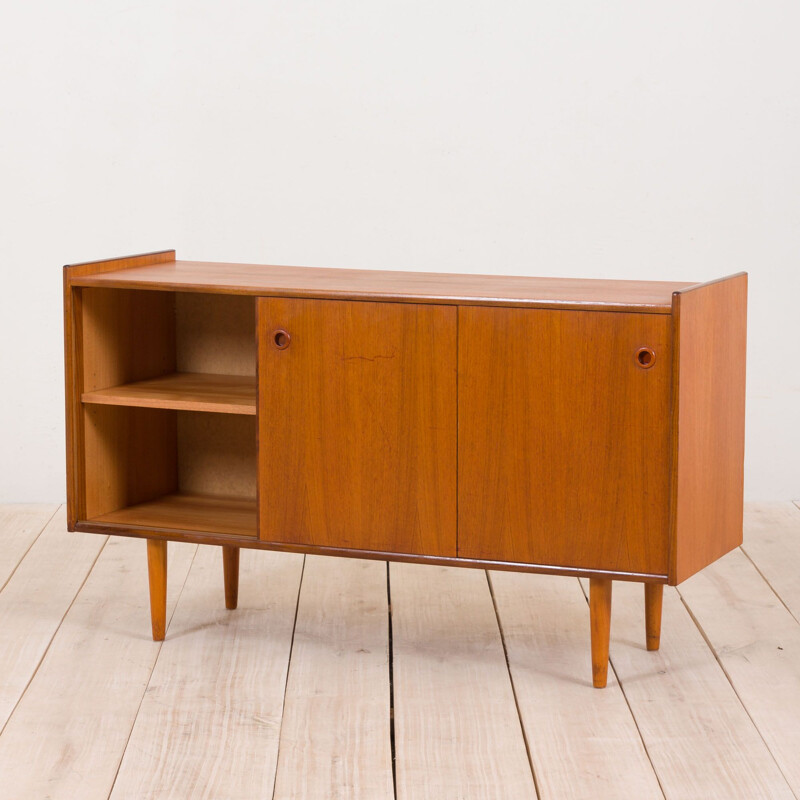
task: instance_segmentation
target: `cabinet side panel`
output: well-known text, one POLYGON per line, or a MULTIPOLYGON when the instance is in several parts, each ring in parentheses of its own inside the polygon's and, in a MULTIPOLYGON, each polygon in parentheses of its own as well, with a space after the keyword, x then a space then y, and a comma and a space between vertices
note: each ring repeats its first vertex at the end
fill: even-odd
POLYGON ((91 519, 134 504, 148 501, 177 490, 176 439, 176 412, 167 410, 98 405, 88 405, 84 407, 85 509, 86 518, 91 519))
POLYGON ((578 569, 619 571, 667 575, 670 443, 671 324, 667 316, 632 313, 503 309, 463 307, 459 308, 459 557, 522 562, 578 569), (645 369, 637 361, 638 351, 650 347, 656 359, 645 369))
POLYGON ((175 344, 175 297, 173 293, 127 290, 84 288, 81 292, 81 323, 83 391, 91 391, 155 377, 174 372, 176 367, 175 344))
POLYGON ((671 550, 670 583, 679 583, 742 543, 747 276, 743 274, 676 293, 674 301, 676 368, 676 387, 673 480, 673 538, 671 550))
POLYGON ((64 325, 65 371, 65 407, 67 506, 67 524, 69 530, 74 530, 77 519, 85 517, 85 494, 83 472, 83 446, 81 394, 83 383, 80 367, 81 361, 79 357, 81 336, 80 327, 80 289, 72 289, 65 270, 64 275, 64 325))

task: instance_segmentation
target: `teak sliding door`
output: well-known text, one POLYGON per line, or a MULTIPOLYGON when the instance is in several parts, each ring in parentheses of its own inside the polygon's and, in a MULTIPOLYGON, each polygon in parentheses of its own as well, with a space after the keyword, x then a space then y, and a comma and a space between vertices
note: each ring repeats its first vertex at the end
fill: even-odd
POLYGON ((259 472, 260 538, 265 541, 427 555, 456 556, 457 511, 457 307, 440 305, 304 299, 262 298, 258 299, 259 472))
POLYGON ((669 315, 657 314, 476 307, 459 308, 459 557, 664 575, 668 572, 668 529, 670 446, 671 321, 669 315))

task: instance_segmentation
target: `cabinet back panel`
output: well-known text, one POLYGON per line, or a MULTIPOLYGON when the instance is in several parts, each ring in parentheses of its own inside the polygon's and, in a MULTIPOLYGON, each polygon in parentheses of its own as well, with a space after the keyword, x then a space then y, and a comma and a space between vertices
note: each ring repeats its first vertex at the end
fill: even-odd
POLYGON ((178 411, 177 416, 178 471, 179 490, 183 493, 198 495, 211 495, 255 499, 257 490, 256 417, 250 416, 178 411))
POLYGON ((463 307, 459 308, 459 557, 526 562, 592 569, 667 574, 670 435, 671 326, 669 317, 631 313, 502 309, 463 307), (651 347, 656 360, 646 369, 637 362, 637 350, 651 347))
POLYGON ((255 298, 243 296, 177 293, 175 303, 177 351, 177 371, 182 372, 210 373, 233 375, 256 375, 255 298))

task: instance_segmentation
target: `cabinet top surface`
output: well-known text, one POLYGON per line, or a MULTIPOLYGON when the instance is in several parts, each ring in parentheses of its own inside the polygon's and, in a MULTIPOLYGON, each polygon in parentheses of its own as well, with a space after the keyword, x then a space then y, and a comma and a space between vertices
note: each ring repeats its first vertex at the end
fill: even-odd
POLYGON ((554 278, 300 267, 175 260, 157 264, 122 269, 70 278, 71 285, 80 286, 318 298, 461 304, 573 308, 592 310, 617 310, 653 313, 670 313, 673 293, 695 284, 679 282, 554 278))

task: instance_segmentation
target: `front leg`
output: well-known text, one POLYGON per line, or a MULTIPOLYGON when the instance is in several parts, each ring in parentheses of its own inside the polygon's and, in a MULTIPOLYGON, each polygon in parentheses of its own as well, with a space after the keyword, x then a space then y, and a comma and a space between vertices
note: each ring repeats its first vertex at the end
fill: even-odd
POLYGON ((236 609, 238 604, 239 568, 239 562, 240 548, 232 546, 222 546, 224 581, 225 600, 226 608, 230 610, 236 609))
POLYGON ((152 634, 153 641, 163 641, 165 637, 167 585, 167 542, 162 540, 147 539, 147 552, 152 634))
POLYGON ((612 583, 611 579, 590 578, 590 617, 592 664, 593 684, 595 688, 602 688, 606 687, 609 656, 610 626, 612 593, 612 583))

